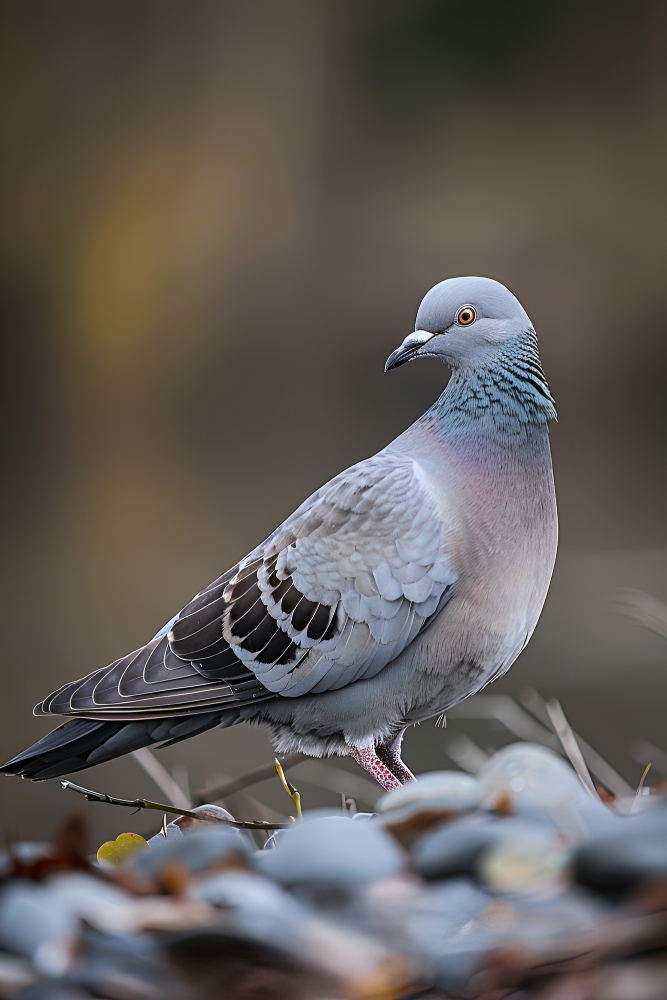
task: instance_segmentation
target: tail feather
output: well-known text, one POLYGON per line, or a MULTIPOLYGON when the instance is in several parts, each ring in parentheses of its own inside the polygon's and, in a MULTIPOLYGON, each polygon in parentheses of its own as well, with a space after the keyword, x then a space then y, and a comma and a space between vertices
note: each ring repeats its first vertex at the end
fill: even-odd
POLYGON ((0 767, 0 773, 13 774, 33 780, 43 780, 71 773, 124 755, 140 748, 157 744, 170 745, 220 725, 227 713, 216 712, 202 715, 124 722, 116 722, 77 718, 67 722, 0 767))

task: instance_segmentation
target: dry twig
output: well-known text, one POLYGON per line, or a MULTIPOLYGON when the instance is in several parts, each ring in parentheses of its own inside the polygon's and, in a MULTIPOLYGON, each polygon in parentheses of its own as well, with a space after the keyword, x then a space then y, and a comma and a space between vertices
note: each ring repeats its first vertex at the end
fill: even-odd
POLYGON ((579 745, 560 704, 556 699, 552 699, 545 705, 554 728, 572 765, 589 794, 595 799, 599 797, 589 773, 579 745))
POLYGON ((509 696, 497 695, 477 695, 468 701, 456 706, 449 714, 453 718, 494 719, 501 722, 509 731, 522 740, 538 743, 560 752, 560 745, 551 731, 537 721, 523 709, 509 696))
MULTIPOLYGON (((597 777, 602 784, 618 797, 631 797, 635 794, 633 788, 578 732, 573 731, 587 766, 597 777)), ((520 697, 522 704, 542 722, 550 724, 550 719, 545 700, 534 688, 526 688, 521 692, 520 697)))
MULTIPOLYGON (((195 794, 195 804, 202 804, 206 802, 218 800, 265 780, 275 777, 275 766, 273 762, 247 771, 237 777, 229 779, 220 784, 203 788, 195 794)), ((281 764, 284 771, 294 766, 307 758, 305 754, 297 752, 285 756, 281 760, 281 764)))
POLYGON ((619 591, 612 604, 616 611, 647 630, 651 631, 667 640, 667 606, 663 603, 650 595, 640 590, 625 589, 619 591))
POLYGON ((648 741, 641 739, 634 743, 631 750, 631 754, 634 760, 643 765, 651 764, 656 771, 667 777, 667 753, 648 741))
POLYGON ((335 793, 363 801, 373 807, 382 793, 380 786, 358 775, 315 758, 307 758, 303 762, 299 763, 298 780, 335 793))
POLYGON ((477 774, 489 758, 488 754, 469 737, 462 733, 452 737, 446 742, 445 749, 446 754, 463 770, 471 774, 477 774))
POLYGON ((132 755, 139 765, 150 777, 162 793, 166 795, 171 804, 179 808, 189 809, 191 805, 190 800, 181 787, 148 747, 133 750, 132 755))
POLYGON ((154 810, 181 816, 186 816, 198 820, 205 820, 213 822, 221 822, 238 829, 248 829, 271 830, 281 829, 289 824, 279 823, 270 823, 262 821, 242 821, 222 820, 208 816, 205 814, 141 798, 130 800, 117 797, 80 786, 68 780, 61 780, 61 787, 82 794, 88 801, 101 802, 129 808, 154 810))

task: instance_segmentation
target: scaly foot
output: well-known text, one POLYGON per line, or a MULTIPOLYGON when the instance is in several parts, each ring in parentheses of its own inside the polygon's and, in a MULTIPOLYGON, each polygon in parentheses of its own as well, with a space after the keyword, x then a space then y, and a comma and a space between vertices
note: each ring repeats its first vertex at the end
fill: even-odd
POLYGON ((363 746, 355 746, 347 743, 348 751, 355 761, 365 770, 387 791, 392 791, 401 787, 401 782, 383 761, 376 754, 375 748, 371 743, 363 746))

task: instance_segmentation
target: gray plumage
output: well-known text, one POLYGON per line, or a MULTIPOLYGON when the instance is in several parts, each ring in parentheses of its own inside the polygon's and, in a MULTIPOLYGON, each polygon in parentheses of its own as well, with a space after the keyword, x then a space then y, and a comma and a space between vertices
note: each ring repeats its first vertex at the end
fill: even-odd
POLYGON ((182 739, 211 727, 249 721, 269 725, 277 751, 303 750, 314 755, 350 752, 388 788, 411 776, 400 760, 400 739, 405 726, 441 713, 505 672, 527 643, 544 603, 556 553, 557 522, 547 423, 556 413, 540 364, 533 327, 517 299, 499 283, 486 278, 459 278, 441 282, 427 294, 418 311, 416 329, 389 358, 387 369, 422 356, 444 360, 454 372, 440 399, 417 421, 381 452, 340 474, 306 500, 268 539, 199 595, 145 647, 56 691, 35 709, 36 714, 77 716, 78 730, 59 729, 3 767, 5 771, 41 778, 75 770, 145 745, 182 739))

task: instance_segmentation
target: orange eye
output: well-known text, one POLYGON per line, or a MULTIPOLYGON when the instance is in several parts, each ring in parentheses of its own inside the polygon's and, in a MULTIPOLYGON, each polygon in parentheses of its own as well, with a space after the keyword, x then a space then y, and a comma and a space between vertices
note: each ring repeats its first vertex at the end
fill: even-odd
POLYGON ((460 325, 467 326, 474 322, 476 318, 476 310, 471 306, 464 306, 457 312, 457 321, 460 325))

